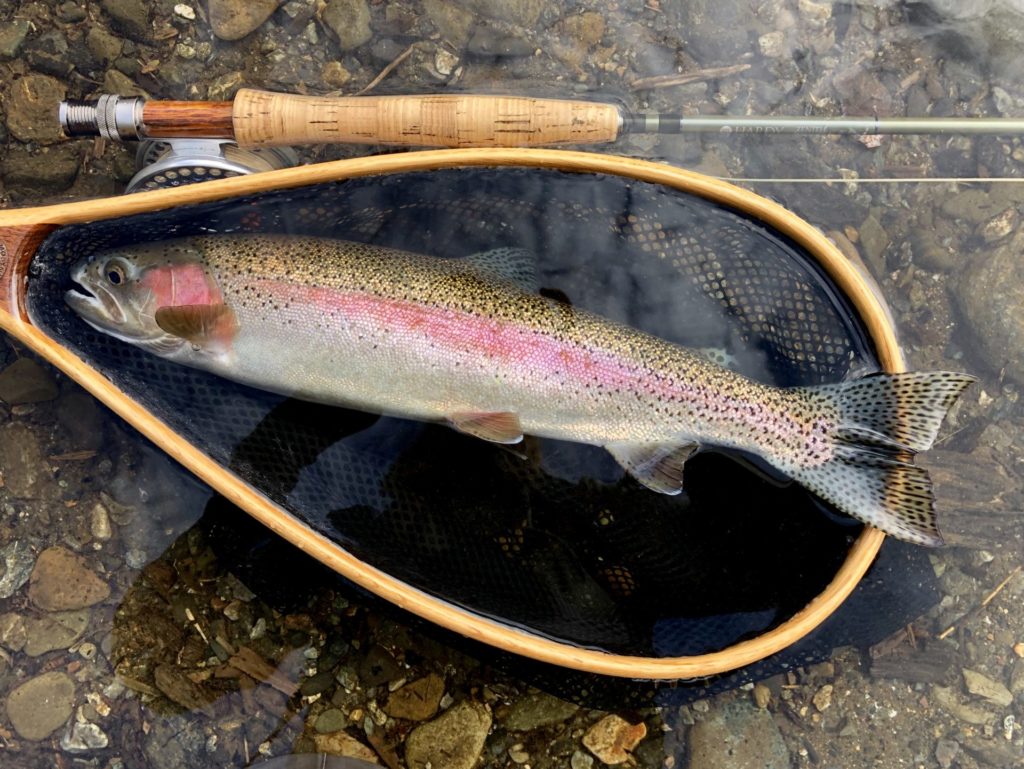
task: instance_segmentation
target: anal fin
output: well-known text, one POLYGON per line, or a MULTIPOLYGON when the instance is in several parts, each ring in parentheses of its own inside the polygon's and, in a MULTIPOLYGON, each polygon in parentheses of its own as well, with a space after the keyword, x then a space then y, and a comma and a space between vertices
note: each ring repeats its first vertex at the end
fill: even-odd
POLYGON ((672 495, 679 494, 683 487, 683 470, 686 460, 699 449, 698 443, 647 443, 615 442, 604 446, 626 471, 630 475, 647 488, 660 493, 672 495))
POLYGON ((468 412, 449 416, 448 421, 454 429, 481 439, 502 444, 514 444, 523 441, 523 431, 517 414, 510 412, 468 412))

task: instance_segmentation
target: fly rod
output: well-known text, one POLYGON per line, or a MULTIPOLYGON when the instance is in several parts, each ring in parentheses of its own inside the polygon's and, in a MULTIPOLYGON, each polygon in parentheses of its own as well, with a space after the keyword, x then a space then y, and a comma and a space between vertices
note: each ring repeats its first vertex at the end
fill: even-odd
POLYGON ((232 140, 242 147, 263 147, 304 144, 346 143, 441 147, 494 147, 608 143, 630 133, 867 134, 1024 134, 1024 119, 967 117, 933 118, 746 116, 685 116, 673 113, 629 113, 616 104, 576 100, 470 94, 329 97, 308 96, 241 89, 232 101, 148 101, 140 97, 103 95, 92 101, 70 100, 61 103, 58 117, 67 136, 100 136, 117 140, 208 138, 232 140))

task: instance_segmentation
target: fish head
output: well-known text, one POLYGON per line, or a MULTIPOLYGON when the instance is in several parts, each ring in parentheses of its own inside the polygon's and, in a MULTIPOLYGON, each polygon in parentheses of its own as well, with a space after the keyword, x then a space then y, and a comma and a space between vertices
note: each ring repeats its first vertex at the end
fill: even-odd
POLYGON ((220 305, 223 300, 215 281, 204 264, 201 250, 173 240, 165 244, 127 247, 95 254, 75 264, 70 277, 81 288, 66 291, 65 301, 84 321, 97 330, 165 357, 175 357, 176 353, 190 346, 187 339, 160 325, 158 313, 163 309, 187 306, 220 305))

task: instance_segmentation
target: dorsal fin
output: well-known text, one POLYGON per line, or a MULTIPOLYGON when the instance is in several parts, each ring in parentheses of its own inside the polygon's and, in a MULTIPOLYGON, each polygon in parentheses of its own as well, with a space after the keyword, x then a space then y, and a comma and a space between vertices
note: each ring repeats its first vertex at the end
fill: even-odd
POLYGON ((511 282, 524 291, 532 293, 537 292, 539 287, 536 268, 536 259, 533 253, 528 250, 520 248, 507 247, 494 249, 468 256, 461 260, 464 266, 485 277, 511 282))

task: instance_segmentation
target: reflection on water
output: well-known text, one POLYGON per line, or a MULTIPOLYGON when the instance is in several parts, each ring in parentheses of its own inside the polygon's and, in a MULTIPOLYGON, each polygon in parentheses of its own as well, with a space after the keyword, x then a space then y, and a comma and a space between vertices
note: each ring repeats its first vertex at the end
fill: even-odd
MULTIPOLYGON (((841 177, 845 184, 757 186, 819 226, 879 279, 914 367, 969 369, 983 378, 954 413, 939 446, 924 459, 936 480, 940 522, 954 547, 933 554, 887 542, 879 564, 845 611, 846 629, 826 628, 793 651, 792 668, 755 668, 745 689, 743 678, 659 690, 554 673, 513 659, 495 659, 472 645, 393 613, 220 506, 94 402, 11 346, 0 349, 0 760, 4 767, 243 766, 295 750, 355 754, 395 767, 439 766, 436 748, 485 766, 592 767, 621 758, 610 747, 617 737, 641 767, 808 766, 1010 767, 1024 752, 1024 578, 1021 574, 1024 430, 1020 407, 1021 274, 1019 225, 1024 195, 1016 185, 855 184, 856 178, 1019 176, 1024 152, 1017 137, 864 138, 635 136, 619 141, 614 150, 739 177, 841 177), (860 631, 881 617, 893 634, 868 648, 860 631)), ((1024 115, 1021 68, 1024 8, 1010 0, 899 2, 762 0, 752 3, 546 3, 541 0, 286 3, 237 43, 214 38, 229 1, 203 3, 0 3, 0 196, 25 206, 55 195, 85 197, 114 193, 129 175, 132 149, 115 144, 57 143, 49 115, 63 85, 71 96, 141 86, 158 98, 228 98, 238 85, 352 94, 397 61, 376 92, 467 90, 613 96, 630 108, 707 114, 1024 115), (684 72, 698 75, 688 84, 637 91, 633 79, 684 72), (712 68, 749 63, 740 75, 715 76, 712 68)), ((765 571, 791 574, 814 565, 766 545, 754 561, 717 565, 715 550, 690 546, 703 527, 630 491, 601 457, 550 442, 533 447, 526 461, 492 450, 467 456, 499 492, 508 474, 531 495, 498 521, 475 516, 454 464, 433 479, 420 457, 452 449, 459 436, 350 413, 334 421, 307 406, 235 392, 206 414, 211 421, 228 408, 237 431, 225 436, 223 460, 260 468, 273 497, 305 506, 325 474, 319 455, 340 463, 367 454, 361 440, 389 436, 395 455, 372 464, 379 482, 324 508, 321 525, 380 519, 375 549, 407 536, 391 512, 401 488, 444 489, 460 507, 421 524, 437 541, 475 526, 489 550, 476 560, 440 549, 393 552, 410 577, 469 560, 462 584, 471 587, 488 563, 517 565, 541 605, 551 585, 579 599, 562 607, 568 617, 622 604, 612 587, 651 587, 626 635, 658 651, 678 613, 695 610, 717 623, 708 589, 738 579, 771 593, 765 571), (632 514, 660 528, 659 549, 700 563, 698 589, 687 593, 620 557, 634 549, 632 514), (602 528, 587 511, 594 489, 623 508, 602 528), (571 511, 555 503, 585 479, 590 485, 571 511), (573 568, 553 569, 575 542, 588 548, 573 568), (302 438, 268 452, 285 424, 302 438)), ((542 276, 575 303, 665 334, 679 328, 703 335, 700 345, 739 350, 744 367, 781 374, 764 349, 744 349, 743 335, 704 320, 706 306, 680 301, 671 270, 645 261, 645 281, 616 261, 604 262, 556 227, 529 248, 579 259, 571 274, 550 263, 542 276)), ((421 218, 393 237, 418 236, 423 251, 463 255, 478 247, 468 223, 495 218, 485 204, 427 228, 421 218)), ((771 621, 756 591, 742 591, 716 632, 732 636, 771 621)), ((774 534, 742 498, 731 525, 759 537, 774 534)), ((738 471, 729 457, 702 456, 700 478, 738 471)), ((153 368, 136 370, 136 386, 167 381, 153 368)), ((730 492, 776 493, 755 478, 730 492)), ((328 148, 306 154, 315 159, 356 152, 328 148)), ((558 200, 536 196, 531 209, 557 208, 558 200)), ((385 237, 370 219, 362 221, 364 237, 385 237)), ((805 509, 792 519, 835 525, 805 509)), ((698 242, 720 242, 719 233, 700 232, 698 242)))

